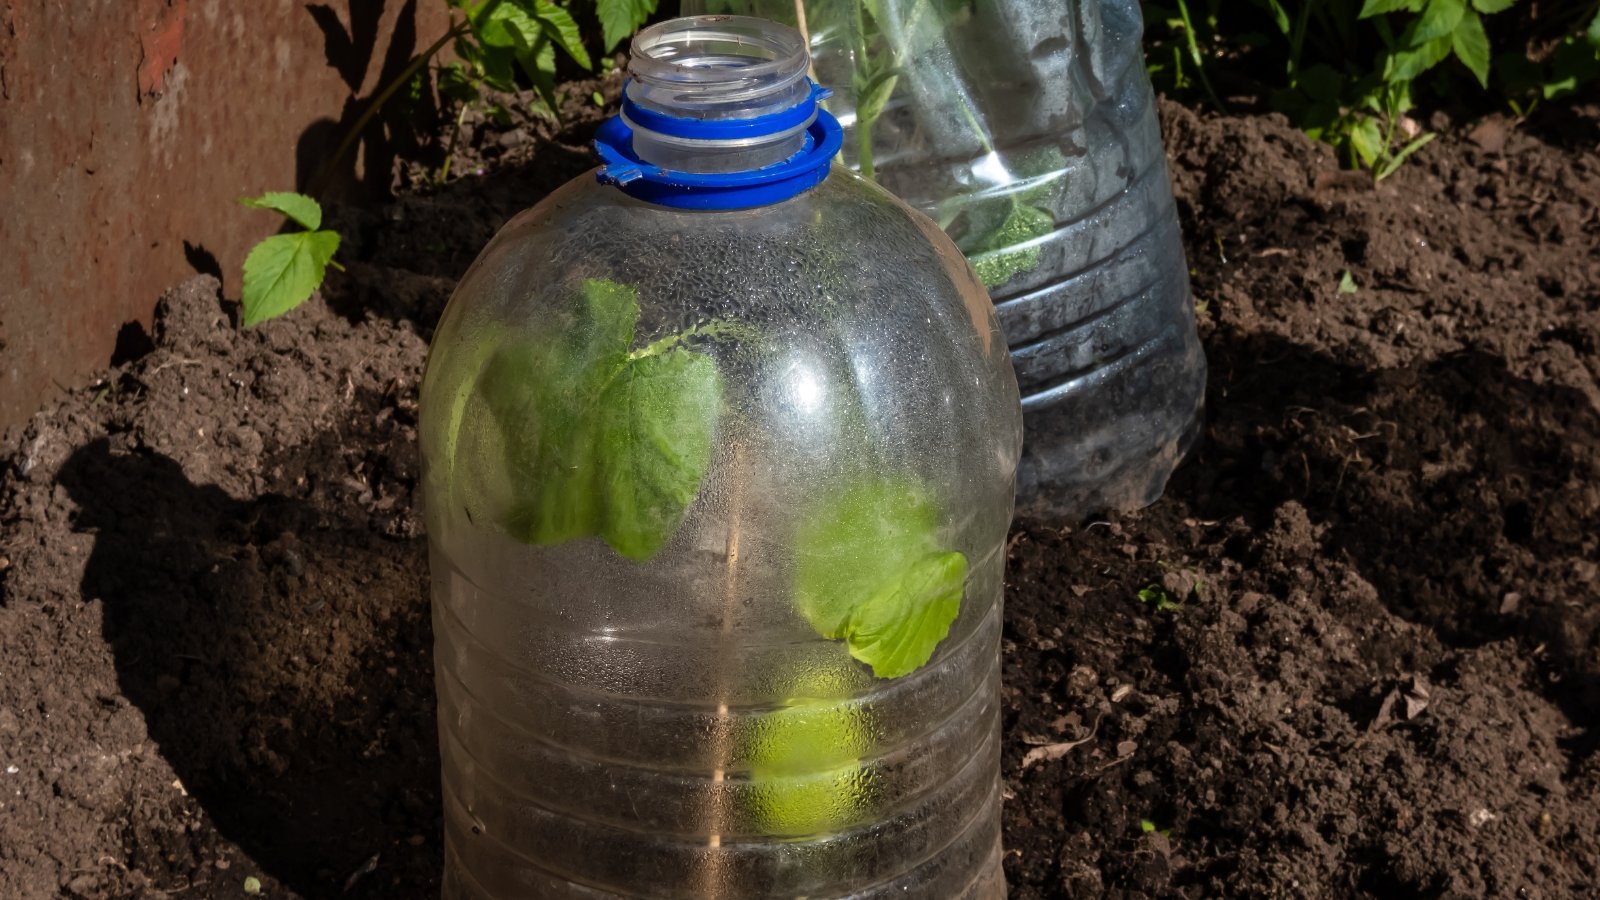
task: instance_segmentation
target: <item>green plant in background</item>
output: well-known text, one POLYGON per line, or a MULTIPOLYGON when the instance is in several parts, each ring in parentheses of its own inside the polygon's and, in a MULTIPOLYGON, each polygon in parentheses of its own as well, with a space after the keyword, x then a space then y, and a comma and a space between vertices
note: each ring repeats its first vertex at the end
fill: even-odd
POLYGON ((1526 115, 1541 102, 1575 95, 1580 88, 1600 81, 1600 2, 1594 2, 1575 14, 1571 21, 1579 24, 1575 28, 1569 21, 1551 50, 1537 59, 1524 52, 1509 50, 1497 56, 1494 63, 1506 83, 1508 105, 1517 115, 1526 115))
POLYGON ((398 76, 382 88, 365 109, 311 183, 320 188, 380 110, 404 88, 414 100, 426 93, 426 75, 438 53, 451 45, 460 61, 432 67, 434 88, 442 99, 458 104, 458 111, 439 180, 446 178, 463 117, 468 108, 480 107, 492 116, 504 116, 507 112, 485 98, 485 89, 514 93, 520 76, 527 79, 539 96, 537 112, 552 117, 559 106, 555 92, 558 51, 586 71, 595 67, 574 9, 592 13, 602 32, 602 52, 609 53, 654 13, 659 0, 444 0, 452 13, 452 27, 408 63, 398 76))
MULTIPOLYGON (((1525 49, 1493 53, 1490 22, 1518 5, 1517 0, 1250 0, 1243 2, 1172 0, 1172 5, 1145 3, 1150 42, 1151 74, 1159 87, 1180 94, 1194 92, 1197 83, 1215 105, 1223 106, 1211 85, 1225 79, 1251 93, 1262 94, 1311 136, 1333 145, 1348 164, 1386 178, 1434 137, 1409 117, 1421 93, 1433 102, 1486 91, 1519 112, 1538 96, 1557 96, 1600 74, 1600 3, 1587 4, 1581 18, 1556 21, 1563 36, 1556 51, 1541 63, 1534 63, 1525 49)), ((1554 14, 1538 9, 1518 14, 1520 23, 1550 22, 1554 14)))
MULTIPOLYGON (((515 92, 519 73, 534 87, 547 114, 554 116, 557 50, 586 70, 595 66, 572 8, 591 10, 602 32, 602 50, 609 53, 654 14, 659 0, 595 0, 575 3, 570 0, 444 0, 454 14, 450 28, 408 63, 396 78, 379 90, 311 181, 314 193, 324 187, 329 174, 348 154, 377 113, 404 88, 415 101, 426 90, 425 77, 438 52, 453 44, 459 61, 433 68, 434 84, 440 96, 459 105, 438 180, 447 179, 463 117, 470 107, 481 106, 492 115, 503 111, 485 99, 484 89, 515 92)), ((322 208, 313 198, 297 193, 277 192, 240 200, 246 206, 277 211, 305 230, 271 237, 255 246, 245 261, 243 284, 244 324, 248 327, 283 314, 306 300, 321 285, 341 238, 335 231, 321 230, 322 208)))
POLYGON ((331 230, 322 230, 322 209, 314 199, 297 193, 269 192, 253 198, 243 198, 239 201, 247 207, 276 211, 303 229, 266 238, 252 249, 244 262, 242 296, 244 326, 249 327, 287 312, 305 301, 322 284, 328 265, 339 267, 333 258, 340 244, 340 234, 331 230))

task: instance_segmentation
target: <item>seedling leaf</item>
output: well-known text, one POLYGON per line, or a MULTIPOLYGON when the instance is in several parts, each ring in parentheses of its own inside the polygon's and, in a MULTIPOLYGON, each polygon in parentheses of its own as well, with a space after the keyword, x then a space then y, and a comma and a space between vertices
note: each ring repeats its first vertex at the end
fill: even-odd
POLYGON ((938 545, 938 510, 930 495, 910 479, 870 478, 852 481, 838 491, 825 492, 810 510, 796 536, 796 601, 798 610, 825 639, 847 639, 852 656, 872 667, 877 678, 894 678, 914 670, 927 661, 957 615, 966 574, 966 557, 938 545))
POLYGON ((967 569, 966 557, 958 552, 929 554, 915 561, 896 579, 855 610, 848 625, 848 643, 851 656, 871 666, 878 678, 897 678, 916 670, 927 662, 936 647, 948 634, 950 626, 958 615, 967 569))
POLYGON ((488 362, 478 388, 496 427, 510 485, 502 525, 516 538, 532 544, 553 544, 590 536, 601 537, 621 555, 640 561, 654 556, 672 535, 699 490, 710 460, 712 438, 721 398, 720 377, 711 358, 679 347, 633 358, 629 353, 639 313, 633 288, 592 278, 584 283, 568 320, 540 340, 505 342, 488 362))
POLYGON ((314 231, 320 228, 322 220, 322 210, 316 200, 302 194, 290 192, 268 192, 253 198, 241 198, 239 202, 248 207, 276 211, 307 230, 314 231))
POLYGON ((1487 88, 1490 65, 1490 45, 1480 15, 1475 11, 1469 11, 1459 22, 1451 35, 1452 48, 1457 58, 1473 72, 1481 87, 1487 88))
POLYGON ((1018 275, 1033 270, 1039 263, 1043 251, 1035 242, 1054 228, 1054 218, 1047 210, 1014 202, 1004 219, 988 233, 979 235, 965 250, 983 284, 992 289, 1004 285, 1018 275))
MULTIPOLYGON (((1399 151, 1395 154, 1375 172, 1375 180, 1381 180, 1387 177, 1399 168, 1408 158, 1437 137, 1436 133, 1428 132, 1420 135, 1409 142, 1399 151)), ((1355 289, 1352 281, 1351 293, 1355 289)), ((1341 282, 1341 291, 1343 291, 1343 282, 1341 282)))
POLYGON ((603 40, 606 52, 610 53, 622 41, 630 35, 656 10, 658 0, 596 0, 596 12, 602 28, 603 40))
POLYGON ((566 10, 547 0, 537 0, 535 8, 535 16, 540 23, 545 36, 563 48, 574 61, 587 70, 593 70, 593 63, 583 42, 579 27, 576 22, 566 10))
POLYGON ((763 827, 776 835, 797 837, 833 831, 857 812, 865 800, 860 791, 860 757, 871 747, 859 709, 832 699, 796 699, 787 706, 762 716, 752 753, 751 779, 756 799, 755 806, 763 827))
POLYGON ((1376 119, 1370 116, 1364 115, 1351 126, 1348 132, 1348 138, 1351 147, 1358 157, 1363 167, 1371 167, 1386 149, 1382 131, 1376 119))
POLYGON ((1451 52, 1453 41, 1452 34, 1447 34, 1443 36, 1407 50, 1400 51, 1391 58, 1390 81, 1410 81, 1440 62, 1451 52))
POLYGON ((1422 8, 1423 0, 1366 0, 1358 17, 1364 19, 1381 14, 1399 11, 1407 11, 1416 12, 1422 8))
POLYGON ((1339 294, 1353 294, 1357 293, 1359 289, 1353 278, 1352 274, 1349 270, 1345 270, 1342 274, 1338 284, 1337 290, 1339 294))
POLYGON ((712 433, 720 397, 719 376, 713 360, 702 354, 678 349, 628 362, 608 386, 597 407, 598 453, 603 463, 604 506, 602 536, 616 551, 632 559, 647 559, 655 555, 670 536, 697 493, 709 462, 712 433))
POLYGON ((1402 38, 1402 42, 1409 47, 1416 47, 1426 43, 1452 34, 1466 13, 1466 0, 1429 0, 1421 16, 1410 25, 1402 38))
POLYGON ((1166 590, 1159 584, 1151 584, 1137 592, 1139 601, 1148 605, 1153 605, 1156 612, 1161 613, 1173 612, 1181 608, 1181 603, 1173 600, 1166 590))
POLYGON ((322 282, 329 262, 339 247, 341 237, 334 231, 307 231, 271 236, 252 249, 244 264, 242 298, 244 311, 243 324, 248 328, 287 312, 306 300, 322 282))

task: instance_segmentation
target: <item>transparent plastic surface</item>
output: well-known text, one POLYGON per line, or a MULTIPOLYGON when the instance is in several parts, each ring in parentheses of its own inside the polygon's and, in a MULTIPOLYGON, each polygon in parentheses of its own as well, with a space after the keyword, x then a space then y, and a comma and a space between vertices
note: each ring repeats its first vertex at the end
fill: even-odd
MULTIPOLYGON (((446 811, 446 897, 965 897, 1000 898, 999 651, 1004 556, 1022 428, 1016 381, 993 309, 967 262, 930 220, 841 167, 819 187, 772 207, 703 213, 646 205, 582 176, 506 225, 463 278, 437 329, 422 390, 422 433, 446 811), (946 586, 950 617, 923 659, 863 643, 872 623, 853 616, 846 638, 825 636, 832 602, 861 593, 875 603, 936 596, 946 586), (590 363, 612 373, 602 389, 571 373, 590 363)), ((920 612, 893 625, 923 628, 920 612)))
POLYGON ((797 26, 809 35, 816 78, 836 91, 828 106, 848 129, 842 158, 934 218, 967 254, 989 289, 1011 346, 1026 413, 1027 437, 1019 480, 1018 505, 1038 513, 1079 516, 1109 508, 1134 509, 1157 499, 1199 430, 1205 372, 1153 95, 1142 59, 1140 6, 1133 0, 769 0, 683 0, 684 13, 746 13, 797 26))

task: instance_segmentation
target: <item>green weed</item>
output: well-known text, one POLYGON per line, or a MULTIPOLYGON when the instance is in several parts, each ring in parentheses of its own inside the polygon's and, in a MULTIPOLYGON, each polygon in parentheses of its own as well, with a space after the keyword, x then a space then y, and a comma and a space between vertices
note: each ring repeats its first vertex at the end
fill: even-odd
POLYGON ((1150 27, 1150 72, 1158 87, 1177 94, 1199 94, 1220 108, 1224 104, 1213 84, 1227 84, 1267 98, 1299 128, 1334 147, 1346 164, 1385 179, 1434 138, 1410 117, 1419 93, 1434 101, 1479 93, 1503 100, 1507 107, 1522 114, 1542 99, 1567 95, 1600 76, 1600 2, 1588 3, 1577 15, 1534 9, 1517 21, 1555 22, 1561 37, 1536 62, 1529 50, 1512 48, 1493 53, 1491 34, 1504 46, 1509 36, 1489 25, 1520 0, 1172 0, 1145 4, 1145 18, 1150 27))

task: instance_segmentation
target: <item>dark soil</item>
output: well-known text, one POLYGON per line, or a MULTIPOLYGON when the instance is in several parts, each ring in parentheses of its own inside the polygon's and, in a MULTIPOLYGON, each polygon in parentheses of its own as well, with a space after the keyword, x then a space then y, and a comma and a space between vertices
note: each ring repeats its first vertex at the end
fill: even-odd
MULTIPOLYGON (((1380 187, 1339 172, 1329 154, 1274 118, 1214 118, 1169 105, 1165 122, 1212 374, 1206 438, 1156 507, 1091 523, 1027 522, 1014 532, 1006 643, 1007 870, 1013 897, 1593 897, 1600 875, 1600 110, 1583 108, 1517 126, 1497 120, 1435 142, 1380 187), (1346 269, 1359 289, 1337 291, 1346 269)), ((241 897, 256 881, 266 897, 436 897, 440 833, 424 544, 416 509, 415 395, 428 332, 454 280, 501 221, 587 166, 593 107, 562 129, 471 123, 450 185, 413 191, 379 212, 340 211, 349 271, 298 312, 245 333, 215 280, 196 278, 162 299, 151 350, 7 434, 0 486, 0 898, 241 897)))

